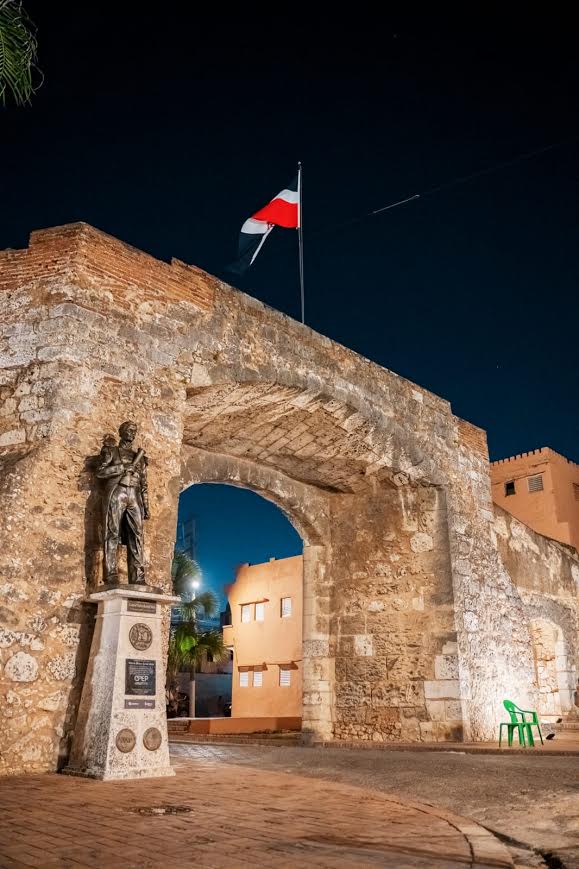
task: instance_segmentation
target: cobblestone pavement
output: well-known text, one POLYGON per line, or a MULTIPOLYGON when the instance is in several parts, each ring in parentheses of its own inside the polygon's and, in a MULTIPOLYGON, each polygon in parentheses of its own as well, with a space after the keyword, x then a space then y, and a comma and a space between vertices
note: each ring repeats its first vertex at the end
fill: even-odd
MULTIPOLYGON (((393 752, 377 750, 319 749, 296 747, 185 745, 173 744, 170 749, 175 757, 210 758, 215 762, 290 772, 294 774, 360 786, 364 788, 443 807, 467 817, 526 847, 518 848, 509 840, 509 847, 517 862, 525 866, 540 866, 544 863, 533 855, 533 850, 557 856, 565 867, 579 867, 579 758, 541 755, 475 755, 458 752, 393 752)), ((560 865, 553 859, 552 867, 560 865)))
POLYGON ((0 867, 55 869, 63 867, 119 867, 145 869, 194 866, 227 869, 242 867, 367 867, 385 866, 400 869, 463 869, 467 867, 513 867, 509 853, 502 843, 477 825, 443 810, 431 808, 346 784, 307 778, 280 770, 252 768, 248 755, 241 766, 232 764, 227 749, 196 751, 188 747, 191 757, 175 757, 177 775, 173 778, 105 783, 51 774, 4 779, 0 785, 0 867), (154 812, 165 806, 172 807, 174 814, 154 812))

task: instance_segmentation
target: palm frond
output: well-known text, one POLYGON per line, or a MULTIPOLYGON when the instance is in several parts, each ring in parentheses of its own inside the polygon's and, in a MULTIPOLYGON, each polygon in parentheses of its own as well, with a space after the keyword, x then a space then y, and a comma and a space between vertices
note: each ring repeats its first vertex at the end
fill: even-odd
POLYGON ((171 572, 172 577, 173 593, 179 596, 184 600, 190 600, 192 593, 192 582, 200 576, 200 569, 198 565, 188 553, 181 550, 175 550, 172 563, 171 572))
POLYGON ((208 590, 197 595, 192 603, 196 608, 199 617, 206 618, 211 618, 218 614, 219 606, 217 597, 213 592, 208 590))
POLYGON ((209 631, 201 634, 198 639, 196 650, 197 656, 199 662, 205 653, 209 653, 212 657, 213 661, 217 663, 227 657, 228 651, 223 642, 223 636, 221 632, 217 631, 209 631))
POLYGON ((22 5, 20 0, 0 0, 0 103, 5 104, 9 93, 17 104, 22 105, 29 101, 35 89, 33 83, 33 73, 36 68, 37 52, 37 42, 34 27, 22 5))

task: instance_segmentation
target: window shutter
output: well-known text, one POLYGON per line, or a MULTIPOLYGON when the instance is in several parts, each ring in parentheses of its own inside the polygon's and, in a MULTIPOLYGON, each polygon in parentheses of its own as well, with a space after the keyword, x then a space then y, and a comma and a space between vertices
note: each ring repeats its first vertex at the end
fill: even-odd
POLYGON ((253 670, 253 687, 262 687, 263 683, 263 672, 260 670, 253 670))
POLYGON ((265 603, 261 602, 255 604, 255 621, 264 621, 265 615, 265 603))
POLYGON ((291 669, 284 669, 280 668, 279 677, 279 683, 280 687, 289 687, 291 684, 291 669))
POLYGON ((292 597, 286 597, 281 599, 281 617, 288 617, 292 615, 292 597))
POLYGON ((532 492, 543 491, 543 479, 542 474, 528 477, 528 491, 532 492))
POLYGON ((247 623, 251 621, 251 604, 245 604, 241 606, 241 623, 247 623))
POLYGON ((240 671, 239 676, 239 686, 242 687, 248 687, 249 685, 249 672, 247 671, 240 671))

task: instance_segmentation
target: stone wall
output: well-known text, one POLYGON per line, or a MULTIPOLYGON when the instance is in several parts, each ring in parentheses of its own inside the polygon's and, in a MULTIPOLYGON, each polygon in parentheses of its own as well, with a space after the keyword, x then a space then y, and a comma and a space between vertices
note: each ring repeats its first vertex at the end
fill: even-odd
POLYGON ((449 553, 446 505, 443 491, 431 486, 405 486, 376 493, 372 499, 356 496, 342 496, 332 506, 332 533, 334 572, 333 601, 336 640, 336 738, 380 741, 461 739, 463 734, 463 714, 458 668, 458 653, 454 614, 454 597, 449 553))
POLYGON ((53 769, 67 754, 94 616, 82 599, 99 579, 98 496, 90 470, 103 438, 128 417, 135 420, 150 463, 151 519, 147 528, 148 581, 167 588, 180 490, 212 470, 213 479, 252 487, 280 505, 304 538, 304 728, 313 740, 354 734, 362 738, 445 738, 461 731, 470 739, 493 736, 503 696, 533 691, 534 665, 524 606, 494 544, 485 432, 453 416, 449 403, 191 266, 161 263, 82 223, 34 233, 28 250, 0 253, 0 566, 2 771, 53 769))
POLYGON ((516 587, 522 602, 526 622, 530 625, 534 663, 534 702, 544 718, 557 718, 570 712, 579 713, 573 702, 579 671, 579 558, 575 549, 558 543, 535 532, 500 507, 495 505, 495 530, 498 549, 506 569, 516 587))

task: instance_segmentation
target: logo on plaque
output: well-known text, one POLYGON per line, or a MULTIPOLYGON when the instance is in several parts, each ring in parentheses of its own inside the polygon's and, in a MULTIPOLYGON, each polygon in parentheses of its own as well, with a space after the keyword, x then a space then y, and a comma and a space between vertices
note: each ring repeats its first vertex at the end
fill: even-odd
POLYGON ((156 727, 151 727, 146 730, 143 736, 143 743, 146 749, 153 751, 157 750, 161 746, 162 738, 160 731, 156 727))
POLYGON ((136 623, 131 628, 129 632, 129 639, 132 646, 136 649, 142 651, 146 650, 151 646, 153 637, 151 629, 145 623, 136 623))
POLYGON ((118 750, 124 753, 128 753, 134 749, 136 742, 136 738, 134 732, 127 728, 126 728, 119 731, 116 737, 116 746, 118 750))

